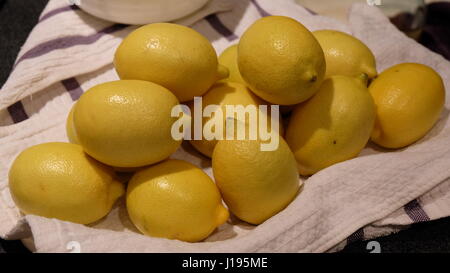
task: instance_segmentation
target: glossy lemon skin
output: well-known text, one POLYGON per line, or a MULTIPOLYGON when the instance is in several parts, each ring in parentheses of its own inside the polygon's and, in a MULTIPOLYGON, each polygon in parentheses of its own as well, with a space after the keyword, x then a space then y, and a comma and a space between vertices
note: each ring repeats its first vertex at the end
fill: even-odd
POLYGON ((314 36, 301 24, 293 19, 282 16, 269 16, 258 20, 248 28, 241 38, 238 47, 238 64, 241 75, 252 91, 265 100, 273 104, 292 105, 305 101, 315 94, 324 78, 326 67, 324 53, 314 36))
POLYGON ((177 160, 168 160, 136 173, 128 184, 126 204, 129 215, 132 221, 141 232, 149 236, 169 238, 190 242, 195 242, 203 240, 228 219, 229 215, 228 210, 222 205, 219 191, 211 178, 200 169, 188 162, 177 160))
MULTIPOLYGON (((66 123, 66 132, 69 142, 75 144, 79 144, 78 138, 75 131, 73 120, 73 114, 76 104, 74 104, 69 113, 66 123)), ((120 173, 133 173, 146 167, 147 166, 141 167, 128 167, 130 168, 124 167, 117 167, 111 166, 114 171, 120 173)))
POLYGON ((219 64, 223 65, 224 67, 228 68, 229 72, 229 74, 228 78, 223 79, 222 81, 229 81, 239 83, 246 85, 246 84, 240 73, 238 65, 238 45, 236 44, 225 49, 219 57, 219 64))
POLYGON ((131 80, 123 80, 100 84, 90 89, 81 96, 74 111, 74 125, 78 140, 88 154, 103 163, 114 167, 131 168, 149 165, 163 160, 170 156, 180 146, 181 141, 172 139, 171 128, 176 119, 171 116, 172 108, 178 104, 176 97, 165 88, 150 82, 131 80))
POLYGON ((281 137, 278 149, 271 151, 261 151, 261 140, 225 140, 219 141, 214 150, 212 161, 213 171, 216 183, 222 194, 223 198, 229 209, 232 213, 242 220, 252 224, 260 224, 279 212, 289 205, 291 201, 295 198, 299 190, 300 183, 294 156, 285 141, 281 137))
POLYGON ((201 96, 219 79, 227 76, 227 72, 222 71, 219 67, 216 53, 210 42, 201 34, 190 28, 176 24, 164 23, 156 23, 141 27, 127 36, 120 45, 115 53, 114 64, 119 77, 126 80, 133 79, 150 81, 165 87, 175 94, 180 102, 190 101, 196 96, 201 96))
MULTIPOLYGON (((260 105, 268 105, 268 113, 270 114, 270 104, 264 101, 252 93, 245 85, 234 82, 225 82, 223 83, 219 83, 213 86, 210 91, 203 96, 203 109, 209 105, 218 105, 221 107, 223 114, 222 118, 224 131, 223 132, 223 139, 226 135, 226 119, 231 116, 227 115, 226 106, 230 105, 234 106, 241 105, 245 107, 253 104, 257 110, 260 105)), ((213 150, 218 141, 219 140, 208 140, 204 137, 200 140, 191 140, 190 142, 199 152, 208 157, 212 157, 213 150)), ((278 121, 278 126, 280 135, 284 135, 284 129, 282 123, 278 121)), ((203 118, 203 127, 209 120, 220 117, 213 116, 215 117, 209 117, 203 118)), ((270 121, 270 115, 266 119, 270 127, 271 119, 270 121)), ((191 112, 194 113, 193 104, 190 104, 191 112)), ((249 122, 248 116, 246 116, 245 123, 249 122)), ((258 117, 263 114, 258 113, 258 117)), ((248 130, 247 135, 248 137, 248 130)))
POLYGON ((74 104, 71 109, 67 117, 66 124, 66 134, 68 139, 70 143, 77 144, 79 144, 78 138, 76 134, 73 122, 73 114, 76 104, 74 104))
POLYGON ((26 214, 31 214, 83 224, 88 224, 99 220, 108 213, 117 199, 125 192, 123 184, 117 180, 112 170, 85 154, 81 146, 68 143, 44 143, 29 148, 20 153, 13 163, 9 173, 9 188, 14 201, 20 210, 26 214))
POLYGON ((299 173, 303 175, 311 175, 334 164, 356 157, 368 142, 374 125, 375 117, 375 106, 373 100, 363 82, 356 78, 344 76, 333 76, 326 79, 317 94, 310 100, 297 106, 292 115, 286 133, 286 140, 293 152, 298 163, 299 173))
POLYGON ((312 32, 324 51, 326 63, 326 78, 335 75, 343 75, 353 77, 357 77, 364 73, 367 76, 368 80, 375 78, 377 74, 375 57, 369 48, 361 41, 353 36, 343 32, 332 30, 321 30, 312 32))
POLYGON ((431 68, 422 64, 412 63, 403 63, 387 69, 380 74, 372 83, 369 87, 370 94, 373 96, 377 109, 377 117, 374 130, 371 137, 372 141, 381 146, 387 148, 400 148, 412 144, 424 136, 432 128, 439 118, 444 106, 445 98, 445 88, 442 79, 438 73, 431 68))

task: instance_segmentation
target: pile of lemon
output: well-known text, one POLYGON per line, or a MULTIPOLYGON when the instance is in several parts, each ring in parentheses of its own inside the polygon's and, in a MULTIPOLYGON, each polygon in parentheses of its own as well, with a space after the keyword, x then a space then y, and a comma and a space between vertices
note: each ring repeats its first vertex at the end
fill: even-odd
POLYGON ((108 214, 117 199, 126 193, 126 205, 131 220, 141 232, 147 235, 193 242, 203 240, 229 218, 229 211, 242 220, 252 224, 260 224, 285 208, 298 194, 302 183, 298 175, 311 175, 329 166, 356 157, 370 140, 384 148, 401 148, 413 143, 424 136, 438 120, 444 104, 445 92, 441 77, 431 68, 421 64, 407 63, 396 65, 377 75, 375 57, 367 46, 351 35, 331 30, 311 32, 294 19, 280 16, 270 16, 256 21, 243 35, 238 44, 230 47, 218 58, 210 42, 196 31, 180 25, 161 23, 144 26, 131 33, 120 45, 115 55, 114 65, 121 80, 98 85, 85 92, 74 106, 67 119, 67 133, 71 143, 45 143, 26 149, 15 160, 9 172, 10 189, 14 201, 22 212, 84 224, 93 223, 108 214), (171 129, 176 119, 170 113, 180 103, 189 103, 196 96, 203 96, 203 105, 282 105, 283 118, 279 125, 280 143, 275 151, 261 151, 262 139, 226 140, 194 140, 190 143, 204 155, 212 158, 214 181, 199 168, 185 161, 167 159, 180 147, 181 141, 172 138, 171 129), (128 185, 117 177, 117 172, 132 172, 128 185))

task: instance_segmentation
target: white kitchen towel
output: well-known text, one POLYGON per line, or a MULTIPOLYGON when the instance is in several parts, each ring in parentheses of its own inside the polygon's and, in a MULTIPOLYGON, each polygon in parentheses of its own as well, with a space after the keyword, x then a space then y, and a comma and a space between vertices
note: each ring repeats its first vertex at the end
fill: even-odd
MULTIPOLYGON (((112 64, 114 51, 120 42, 135 26, 118 25, 95 18, 62 0, 51 0, 19 54, 13 71, 0 92, 0 237, 8 239, 21 239, 31 236, 37 252, 69 252, 74 250, 84 252, 321 252, 338 250, 351 241, 372 238, 394 232, 413 223, 450 216, 450 131, 448 119, 449 97, 447 93, 446 109, 435 128, 423 139, 410 147, 389 152, 369 144, 359 157, 330 167, 308 178, 299 196, 284 210, 259 226, 248 225, 233 217, 204 242, 190 243, 143 236, 136 231, 128 217, 122 198, 108 216, 94 224, 86 226, 31 215, 23 216, 12 202, 8 187, 8 169, 18 153, 29 146, 50 141, 67 141, 65 130, 65 119, 72 105, 84 91, 99 83, 118 79, 112 64)), ((376 55, 379 71, 399 62, 418 62, 431 66, 442 75, 447 91, 450 87, 450 63, 440 56, 428 50, 398 31, 378 9, 364 4, 355 4, 349 12, 349 25, 314 14, 290 0, 214 0, 210 5, 221 8, 203 11, 205 18, 194 23, 192 27, 210 39, 218 53, 237 41, 246 28, 260 17, 272 15, 283 15, 295 18, 311 30, 324 29, 335 29, 351 33, 366 43, 376 55), (217 13, 227 9, 227 4, 232 4, 233 10, 217 13)), ((198 154, 187 142, 171 157, 187 160, 201 167, 211 176, 210 161, 198 154)), ((189 25, 194 20, 181 22, 189 25)))

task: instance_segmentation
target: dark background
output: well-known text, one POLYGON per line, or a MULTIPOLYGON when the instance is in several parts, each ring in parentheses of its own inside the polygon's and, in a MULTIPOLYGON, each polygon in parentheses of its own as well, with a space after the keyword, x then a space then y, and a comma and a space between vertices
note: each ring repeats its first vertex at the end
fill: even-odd
MULTIPOLYGON (((42 10, 45 6, 48 0, 0 0, 0 87, 4 84, 12 68, 12 66, 19 51, 29 33, 35 25, 42 10)), ((418 252, 445 252, 450 253, 450 218, 446 218, 439 220, 426 223, 414 224, 411 228, 389 236, 375 239, 381 244, 381 250, 383 253, 392 252, 413 253, 418 252)), ((0 239, 0 253, 28 252, 20 241, 6 241, 0 239)), ((369 252, 366 249, 367 242, 358 242, 348 245, 342 252, 369 252)), ((448 26, 445 26, 445 30, 449 30, 448 26)), ((440 32, 436 35, 442 35, 440 32)))

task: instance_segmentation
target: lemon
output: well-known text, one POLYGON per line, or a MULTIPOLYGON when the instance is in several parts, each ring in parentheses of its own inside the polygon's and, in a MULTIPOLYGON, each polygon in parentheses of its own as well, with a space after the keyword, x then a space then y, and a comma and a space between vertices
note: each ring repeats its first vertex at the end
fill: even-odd
POLYGON ((324 51, 326 63, 326 78, 334 75, 357 76, 364 74, 367 76, 368 80, 373 79, 377 74, 375 57, 369 48, 361 41, 353 36, 340 31, 330 30, 321 30, 313 32, 313 33, 324 51))
POLYGON ((74 111, 74 124, 78 139, 80 143, 88 154, 101 162, 111 166, 128 168, 146 166, 166 159, 180 146, 181 142, 172 138, 171 127, 177 119, 171 116, 172 108, 178 104, 176 97, 165 88, 150 82, 135 80, 123 80, 100 84, 90 89, 81 96, 74 111))
MULTIPOLYGON (((244 117, 239 117, 230 113, 227 113, 226 106, 241 106, 246 107, 253 104, 257 110, 260 105, 268 105, 268 113, 270 114, 270 105, 255 95, 243 84, 232 82, 226 82, 224 83, 217 84, 203 96, 203 110, 209 105, 218 105, 222 110, 223 115, 203 118, 203 126, 212 119, 221 119, 223 123, 223 131, 222 138, 225 138, 226 134, 226 119, 229 118, 236 118, 234 119, 245 118, 244 122, 250 122, 248 114, 244 117)), ((216 139, 208 140, 204 137, 200 140, 191 140, 190 143, 201 153, 208 157, 212 157, 213 150, 218 140, 216 139)), ((270 115, 267 115, 258 111, 256 117, 258 123, 260 115, 265 115, 268 124, 268 128, 271 128, 271 122, 270 115)), ((278 121, 279 134, 283 136, 283 130, 282 123, 278 121)), ((191 106, 191 114, 194 111, 192 103, 191 106)), ((250 132, 247 131, 247 137, 250 132)))
POLYGON ((261 140, 225 140, 219 141, 214 150, 212 161, 212 166, 215 179, 225 202, 232 213, 242 220, 252 224, 260 224, 282 210, 294 199, 298 192, 300 184, 295 158, 285 141, 281 137, 278 148, 273 151, 261 151, 261 140))
POLYGON ((128 185, 126 202, 129 215, 132 221, 141 232, 147 235, 191 242, 201 241, 227 220, 229 216, 228 211, 222 204, 220 193, 211 178, 200 169, 193 165, 184 161, 176 160, 168 160, 136 173, 132 178, 128 185))
POLYGON ((68 115, 66 122, 66 134, 68 139, 70 143, 77 144, 79 144, 78 138, 76 134, 73 122, 73 114, 76 103, 72 106, 72 107, 68 115))
MULTIPOLYGON (((73 114, 76 104, 76 102, 72 107, 68 115, 66 122, 66 134, 68 139, 70 143, 76 144, 80 144, 77 136, 75 131, 73 119, 73 114)), ((125 173, 133 173, 145 167, 128 167, 130 168, 122 167, 112 167, 112 169, 116 172, 120 174, 125 173)))
POLYGON ((400 148, 411 144, 423 137, 434 125, 437 121, 443 109, 445 98, 445 88, 442 79, 438 73, 431 68, 422 64, 412 63, 402 63, 394 66, 383 71, 372 83, 369 87, 370 94, 373 96, 377 109, 377 116, 371 140, 379 145, 388 148, 400 148))
POLYGON ((375 106, 364 82, 357 78, 345 76, 333 76, 325 80, 317 94, 310 100, 297 106, 292 115, 286 133, 286 140, 295 155, 301 175, 310 175, 336 163, 350 159, 357 156, 367 143, 373 128, 375 119, 375 106))
POLYGON ((88 224, 96 221, 108 214, 114 203, 125 191, 122 183, 118 182, 110 169, 86 155, 81 146, 68 143, 44 143, 29 148, 20 153, 13 163, 9 172, 9 187, 14 201, 20 210, 26 214, 31 214, 83 224, 88 224))
POLYGON ((238 55, 238 46, 237 44, 229 47, 225 50, 222 53, 219 57, 219 64, 223 65, 224 67, 228 68, 229 72, 229 77, 223 80, 240 83, 245 85, 246 84, 241 75, 239 70, 237 61, 238 55))
POLYGON ((201 96, 218 80, 229 76, 226 68, 219 66, 216 53, 210 42, 204 36, 192 29, 184 26, 167 23, 157 23, 141 27, 134 31, 125 38, 118 48, 115 54, 114 64, 119 77, 126 80, 133 79, 150 81, 165 87, 175 94, 181 102, 192 100, 195 96, 201 96))
POLYGON ((258 20, 248 28, 240 40, 238 48, 238 64, 241 75, 252 91, 265 100, 273 104, 290 105, 302 102, 311 97, 318 89, 324 77, 326 67, 324 54, 319 44, 310 31, 301 24, 293 19, 281 16, 269 16, 258 20))

